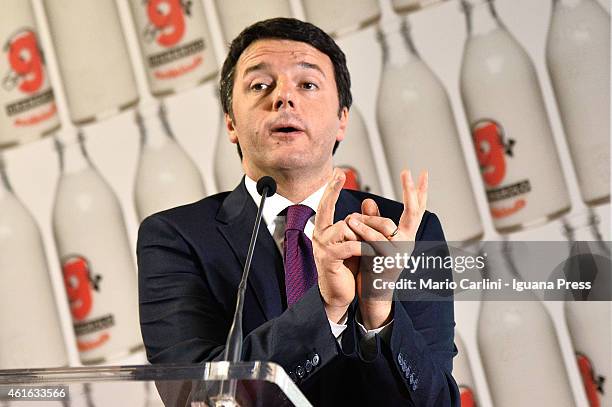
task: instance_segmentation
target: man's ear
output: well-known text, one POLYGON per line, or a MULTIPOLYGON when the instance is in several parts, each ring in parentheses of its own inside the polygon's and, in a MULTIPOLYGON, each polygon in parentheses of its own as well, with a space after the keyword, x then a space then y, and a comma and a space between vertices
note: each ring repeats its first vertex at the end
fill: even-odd
POLYGON ((341 142, 344 138, 346 133, 346 129, 348 125, 349 111, 348 107, 343 107, 341 111, 339 119, 340 119, 340 122, 338 132, 336 137, 336 141, 341 142))
POLYGON ((228 137, 231 143, 236 144, 238 143, 238 139, 235 128, 233 119, 231 117, 228 113, 225 113, 224 116, 225 125, 228 135, 228 137))

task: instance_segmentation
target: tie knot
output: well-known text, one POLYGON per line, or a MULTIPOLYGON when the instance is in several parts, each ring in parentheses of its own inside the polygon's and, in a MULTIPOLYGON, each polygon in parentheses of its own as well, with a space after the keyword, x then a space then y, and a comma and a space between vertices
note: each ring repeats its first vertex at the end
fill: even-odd
POLYGON ((313 216, 315 212, 309 207, 305 205, 292 205, 287 208, 286 230, 294 229, 295 230, 303 231, 308 219, 313 216))

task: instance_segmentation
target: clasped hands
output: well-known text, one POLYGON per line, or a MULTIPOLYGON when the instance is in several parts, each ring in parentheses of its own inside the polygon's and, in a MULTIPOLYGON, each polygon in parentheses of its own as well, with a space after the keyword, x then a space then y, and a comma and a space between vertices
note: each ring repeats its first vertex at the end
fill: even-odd
POLYGON ((392 300, 367 298, 361 285, 363 277, 360 270, 361 242, 399 242, 414 241, 415 237, 426 207, 428 183, 428 175, 425 170, 420 174, 418 186, 415 185, 409 170, 402 171, 401 176, 404 209, 397 225, 390 219, 381 216, 376 202, 371 199, 363 200, 360 213, 351 213, 344 219, 334 223, 335 206, 345 181, 345 173, 336 167, 320 202, 315 219, 315 226, 312 240, 314 257, 318 274, 318 283, 328 319, 337 323, 341 321, 353 299, 357 295, 363 325, 369 330, 381 327, 391 320, 392 300))

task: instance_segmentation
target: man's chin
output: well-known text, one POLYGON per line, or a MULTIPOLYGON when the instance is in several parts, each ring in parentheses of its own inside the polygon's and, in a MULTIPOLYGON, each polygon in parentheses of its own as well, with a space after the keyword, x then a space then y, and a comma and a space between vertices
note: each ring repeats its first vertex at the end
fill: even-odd
POLYGON ((310 159, 303 154, 292 154, 286 153, 284 154, 279 154, 272 158, 269 162, 269 168, 273 168, 281 171, 285 171, 298 170, 304 168, 312 167, 314 164, 310 159))
POLYGON ((276 169, 280 171, 288 171, 299 170, 304 168, 308 168, 312 166, 311 164, 298 159, 286 159, 274 163, 271 167, 276 169))

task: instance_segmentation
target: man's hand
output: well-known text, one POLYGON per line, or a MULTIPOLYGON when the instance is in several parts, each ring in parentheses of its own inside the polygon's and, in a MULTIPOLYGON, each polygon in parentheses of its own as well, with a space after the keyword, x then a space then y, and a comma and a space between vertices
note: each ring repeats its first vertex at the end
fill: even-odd
MULTIPOLYGON (((404 209, 397 226, 391 219, 381 217, 376 202, 368 198, 362 202, 362 214, 352 214, 346 219, 351 230, 358 236, 360 240, 372 242, 399 242, 414 241, 417 231, 426 208, 428 181, 428 175, 425 170, 420 174, 418 188, 415 187, 410 171, 404 170, 401 174, 404 209)), ((383 326, 392 318, 391 313, 392 303, 391 299, 385 299, 363 298, 361 283, 363 279, 361 272, 357 278, 357 290, 359 297, 360 312, 366 329, 373 329, 383 326)), ((388 253, 379 253, 383 255, 393 255, 393 250, 388 253)), ((376 249, 385 245, 372 245, 376 249)))
POLYGON ((355 234, 344 220, 334 223, 334 217, 335 205, 345 181, 345 172, 335 168, 332 178, 325 190, 317 211, 312 241, 313 245, 313 252, 318 274, 318 284, 325 306, 327 317, 332 321, 338 323, 345 314, 355 295, 355 277, 358 271, 359 259, 361 252, 361 247, 355 234))

